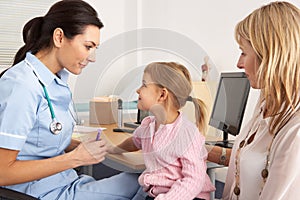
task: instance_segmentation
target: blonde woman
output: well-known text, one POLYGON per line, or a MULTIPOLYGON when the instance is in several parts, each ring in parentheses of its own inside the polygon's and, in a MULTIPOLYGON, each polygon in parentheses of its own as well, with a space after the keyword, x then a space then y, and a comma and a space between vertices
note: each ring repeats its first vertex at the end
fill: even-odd
MULTIPOLYGON (((253 117, 247 125, 236 139, 235 144, 231 152, 227 149, 227 156, 231 153, 228 172, 223 195, 224 199, 261 199, 265 200, 284 199, 296 199, 300 194, 299 186, 300 184, 300 172, 299 168, 300 160, 300 110, 299 112, 300 97, 300 12, 298 8, 291 4, 286 2, 273 2, 254 11, 242 21, 237 24, 235 33, 236 39, 242 52, 237 65, 239 69, 244 69, 252 87, 261 90, 261 95, 253 117)), ((209 160, 213 161, 217 160, 217 154, 221 152, 220 148, 215 147, 210 154, 209 160)))
POLYGON ((109 153, 120 153, 128 151, 135 151, 142 148, 143 152, 146 169, 139 178, 139 182, 148 194, 147 200, 176 200, 209 199, 210 192, 215 190, 206 172, 206 162, 207 152, 204 146, 205 137, 199 131, 203 132, 207 123, 205 117, 205 107, 202 101, 189 96, 192 90, 190 74, 186 68, 179 64, 171 62, 158 62, 149 64, 145 69, 143 77, 142 85, 137 91, 139 97, 137 105, 139 109, 149 111, 154 115, 148 117, 143 120, 140 127, 136 129, 133 136, 116 147, 109 148, 109 153), (183 114, 178 110, 185 105, 188 100, 193 101, 196 109, 195 110, 197 125, 187 120, 183 114))

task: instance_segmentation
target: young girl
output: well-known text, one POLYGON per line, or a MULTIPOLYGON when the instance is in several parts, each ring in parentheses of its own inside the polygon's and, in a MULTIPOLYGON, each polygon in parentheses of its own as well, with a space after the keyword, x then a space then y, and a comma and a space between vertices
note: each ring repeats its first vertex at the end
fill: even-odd
POLYGON ((215 189, 206 173, 207 168, 206 163, 207 152, 204 146, 205 137, 199 132, 205 130, 206 123, 204 103, 200 100, 189 96, 192 90, 190 74, 186 68, 179 64, 171 62, 156 62, 150 64, 145 68, 141 87, 137 91, 139 96, 137 108, 150 111, 153 115, 144 119, 139 127, 134 132, 133 137, 129 138, 116 147, 109 147, 108 153, 119 153, 136 151, 142 148, 146 169, 139 178, 139 182, 148 194, 147 199, 164 200, 173 199, 187 200, 198 199, 209 199, 209 193, 215 189), (179 110, 185 105, 188 100, 193 102, 195 106, 195 112, 197 121, 196 125, 188 120, 179 110))

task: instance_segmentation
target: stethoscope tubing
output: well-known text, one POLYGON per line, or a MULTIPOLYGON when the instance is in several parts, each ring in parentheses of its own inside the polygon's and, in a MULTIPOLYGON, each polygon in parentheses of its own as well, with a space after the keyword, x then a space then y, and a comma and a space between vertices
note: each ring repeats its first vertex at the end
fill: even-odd
POLYGON ((42 87, 49 107, 52 120, 52 121, 49 126, 50 132, 56 135, 60 133, 62 129, 62 124, 56 120, 56 118, 52 104, 46 88, 46 87, 41 81, 38 75, 35 71, 33 67, 30 62, 26 60, 26 58, 25 57, 25 61, 33 71, 33 72, 37 78, 42 87))
POLYGON ((39 80, 39 81, 42 86, 45 96, 46 97, 49 108, 50 109, 51 117, 54 121, 55 117, 56 119, 53 107, 50 99, 46 88, 44 84, 39 80))

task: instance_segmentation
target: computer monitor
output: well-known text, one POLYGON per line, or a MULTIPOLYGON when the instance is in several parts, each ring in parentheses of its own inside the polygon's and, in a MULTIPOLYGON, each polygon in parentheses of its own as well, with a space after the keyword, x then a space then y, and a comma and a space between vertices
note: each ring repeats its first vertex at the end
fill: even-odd
POLYGON ((150 112, 148 111, 143 111, 139 109, 138 109, 136 121, 134 122, 125 122, 124 125, 125 127, 136 128, 141 125, 142 120, 146 117, 150 115, 150 112))
POLYGON ((228 134, 234 135, 234 136, 238 135, 240 130, 248 97, 250 89, 250 84, 244 72, 226 72, 221 74, 218 87, 209 123, 209 125, 223 131, 223 141, 220 141, 214 144, 216 145, 226 147, 232 147, 232 143, 228 142, 228 134))

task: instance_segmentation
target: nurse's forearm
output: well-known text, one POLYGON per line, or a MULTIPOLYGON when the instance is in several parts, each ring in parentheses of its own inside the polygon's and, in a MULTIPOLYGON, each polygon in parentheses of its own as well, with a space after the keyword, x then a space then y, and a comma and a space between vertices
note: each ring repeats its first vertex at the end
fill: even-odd
POLYGON ((43 178, 74 167, 74 163, 71 157, 67 154, 66 154, 52 158, 40 160, 21 161, 16 159, 18 151, 5 149, 0 148, 0 156, 1 160, 0 165, 0 186, 17 184, 31 181, 43 178))
POLYGON ((16 159, 19 152, 15 150, 12 150, 0 148, 0 186, 17 184, 31 181, 47 177, 65 170, 73 168, 84 165, 89 165, 98 163, 104 160, 106 153, 107 149, 105 141, 93 141, 95 140, 82 143, 76 148, 72 151, 68 153, 47 159, 35 160, 21 161, 16 159))

